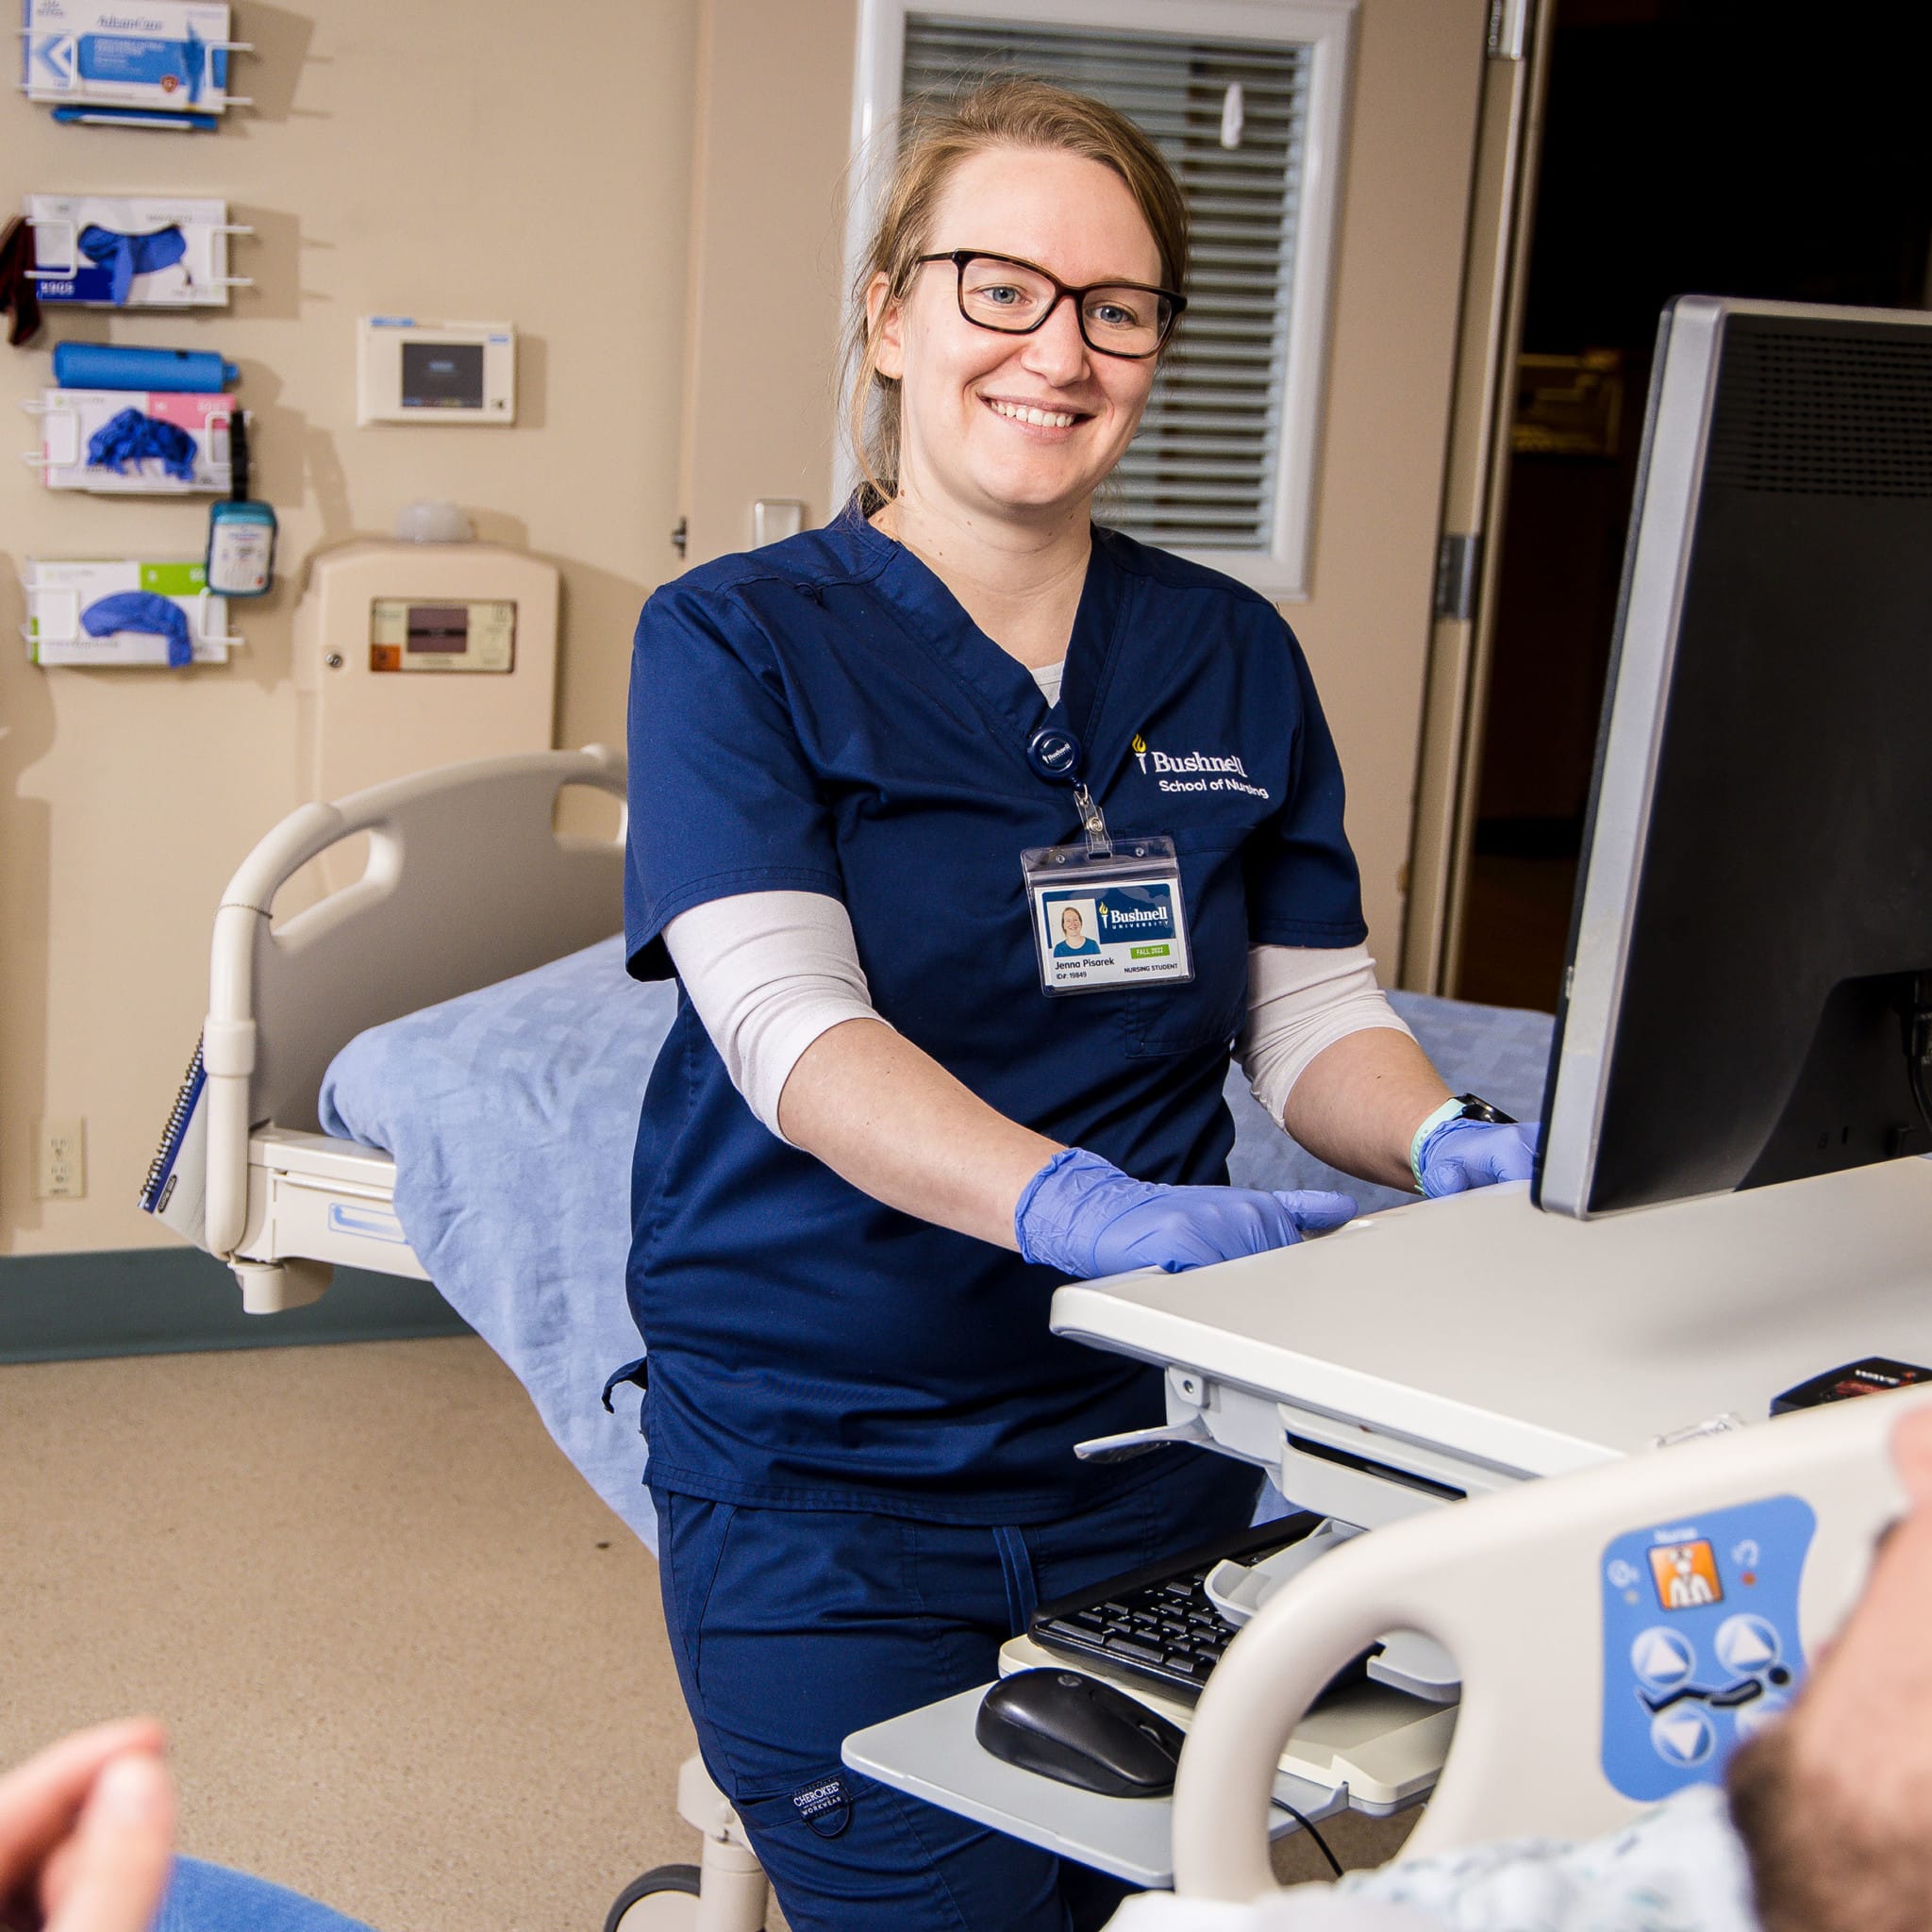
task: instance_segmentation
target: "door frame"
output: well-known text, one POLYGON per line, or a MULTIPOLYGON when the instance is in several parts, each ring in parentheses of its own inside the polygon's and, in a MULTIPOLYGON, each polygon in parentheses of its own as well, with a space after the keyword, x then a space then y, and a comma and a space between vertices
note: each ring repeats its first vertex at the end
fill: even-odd
POLYGON ((1406 914, 1398 983, 1405 989, 1455 996, 1462 952, 1502 551, 1527 269, 1557 0, 1491 0, 1491 39, 1472 191, 1467 261, 1422 734, 1420 739, 1406 914))

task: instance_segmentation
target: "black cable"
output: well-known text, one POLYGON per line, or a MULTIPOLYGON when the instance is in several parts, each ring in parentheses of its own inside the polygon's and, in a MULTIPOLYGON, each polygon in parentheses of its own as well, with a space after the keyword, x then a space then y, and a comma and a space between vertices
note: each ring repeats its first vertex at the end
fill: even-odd
POLYGON ((231 501, 247 501, 250 482, 246 412, 238 408, 234 412, 230 422, 231 501))
POLYGON ((1915 982, 1913 993, 1904 1015, 1905 1045, 1908 1086, 1925 1132, 1932 1136, 1932 1088, 1928 1088, 1928 1065, 1932 1065, 1932 975, 1920 975, 1915 982))
POLYGON ((1932 1136, 1932 1091, 1928 1091, 1924 1059, 1916 1057, 1908 1063, 1908 1075, 1912 1095, 1918 1109, 1921 1121, 1928 1136, 1932 1136))
POLYGON ((1290 1815, 1312 1840, 1337 1878, 1343 1874, 1343 1869, 1324 1837, 1310 1820, 1294 1807, 1287 1804, 1277 1796, 1272 1800, 1275 1807, 1290 1815))

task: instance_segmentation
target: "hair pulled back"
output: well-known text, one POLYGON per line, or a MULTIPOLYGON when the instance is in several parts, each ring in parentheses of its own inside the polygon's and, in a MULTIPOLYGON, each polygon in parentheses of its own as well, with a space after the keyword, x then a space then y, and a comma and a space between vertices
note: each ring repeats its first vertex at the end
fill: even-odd
POLYGON ((926 96, 909 103, 900 117, 898 150, 871 239, 857 274, 845 346, 845 365, 853 370, 847 425, 861 474, 859 510, 868 515, 898 493, 900 454, 900 384, 877 371, 875 340, 867 319, 866 292, 877 275, 887 278, 887 305, 905 299, 930 242, 934 213, 947 182, 961 161, 985 150, 1011 148, 1070 153, 1106 164, 1123 179, 1147 224, 1160 254, 1163 285, 1184 293, 1189 271, 1189 222, 1186 202, 1169 166, 1150 139, 1126 117, 1096 99, 1028 75, 1004 73, 980 81, 963 95, 926 96))

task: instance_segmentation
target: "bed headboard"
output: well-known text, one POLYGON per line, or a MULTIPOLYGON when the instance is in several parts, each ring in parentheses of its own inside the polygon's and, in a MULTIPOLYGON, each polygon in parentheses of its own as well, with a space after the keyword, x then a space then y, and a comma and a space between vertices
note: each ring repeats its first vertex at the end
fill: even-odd
POLYGON ((621 928, 625 840, 559 836, 553 828, 558 793, 575 784, 625 796, 626 764, 617 751, 592 747, 480 759, 425 772, 291 813, 259 841, 226 887, 215 921, 203 1059, 208 1078, 208 1242, 216 1253, 229 1254, 242 1238, 246 1210, 248 1130, 262 1123, 313 1130, 321 1078, 337 1050, 365 1028, 518 974, 608 937, 621 928), (299 868, 341 841, 368 833, 369 861, 358 881, 273 928, 269 913, 277 891, 299 868))
POLYGON ((1243 1628, 1206 1685, 1178 1769, 1173 1822, 1175 1890, 1185 1896, 1248 1902, 1274 1890, 1266 1828, 1274 1772, 1285 1740, 1337 1668, 1387 1630, 1417 1629, 1443 1643, 1461 1666, 1462 1694, 1453 1743, 1433 1799, 1403 1856, 1431 1856, 1503 1836, 1582 1840, 1623 1826, 1673 1789, 1717 1776, 1724 1734, 1745 1730, 1730 1712, 1781 1707, 1859 1593, 1877 1538, 1907 1503, 1889 1449, 1895 1425, 1932 1394, 1910 1388, 1791 1413, 1461 1502, 1361 1535, 1298 1573, 1243 1628), (1704 1591, 1671 1591, 1676 1557, 1709 1579, 1704 1591))

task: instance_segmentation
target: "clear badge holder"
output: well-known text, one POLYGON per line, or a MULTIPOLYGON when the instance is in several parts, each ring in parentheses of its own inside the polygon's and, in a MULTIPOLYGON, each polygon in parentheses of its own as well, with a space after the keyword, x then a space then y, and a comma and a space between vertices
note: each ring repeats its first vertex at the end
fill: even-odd
POLYGON ((1085 784, 1074 789, 1085 833, 1082 843, 1026 849, 1021 856, 1042 991, 1052 995, 1191 982, 1194 975, 1179 866, 1171 838, 1142 835, 1115 841, 1085 784))

